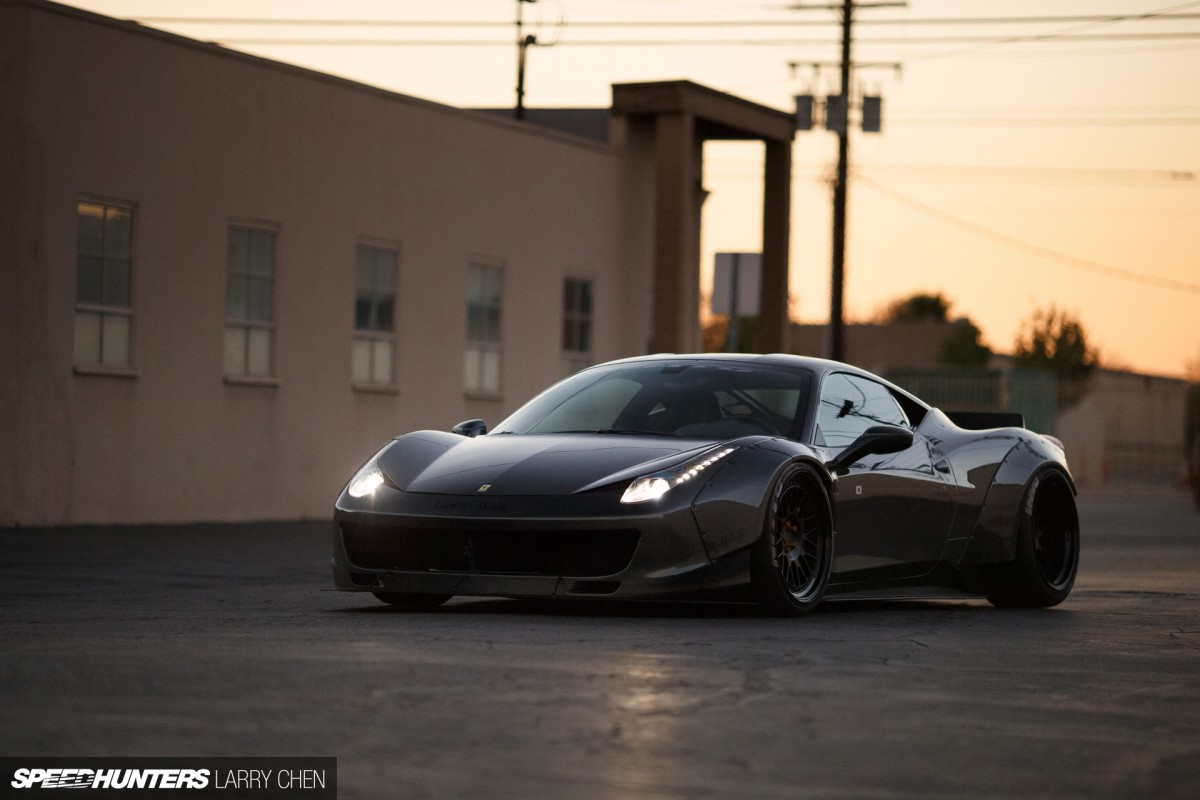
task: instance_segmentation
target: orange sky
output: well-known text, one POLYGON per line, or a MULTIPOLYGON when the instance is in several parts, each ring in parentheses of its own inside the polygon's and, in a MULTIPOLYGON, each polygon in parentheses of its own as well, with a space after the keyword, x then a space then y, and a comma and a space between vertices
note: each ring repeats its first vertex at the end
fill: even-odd
MULTIPOLYGON (((1106 362, 1155 374, 1182 375, 1189 361, 1200 362, 1200 3, 1159 0, 958 0, 910 0, 906 7, 861 10, 854 59, 902 63, 902 69, 860 71, 855 84, 884 96, 884 133, 852 136, 846 300, 848 317, 868 318, 891 299, 916 291, 941 291, 954 301, 954 312, 974 318, 995 350, 1008 351, 1022 320, 1051 303, 1079 315, 1106 362), (1112 22, 937 24, 914 21, 951 18, 1145 14, 1153 12, 1198 15, 1194 19, 1112 22), (978 37, 970 41, 928 41, 947 37, 978 37), (1044 36, 1036 41, 1011 41, 1032 34, 1044 36), (1068 36, 1104 37, 1069 42, 1068 36)), ((799 90, 836 91, 835 71, 789 73, 787 61, 835 61, 837 26, 648 27, 646 21, 834 21, 830 10, 789 11, 780 3, 726 0, 541 0, 524 11, 540 41, 561 43, 529 51, 528 106, 607 106, 610 83, 686 78, 787 110, 799 90), (781 45, 610 46, 588 43, 643 40, 787 40, 781 45), (643 27, 596 28, 596 21, 641 22, 643 27)), ((210 24, 158 21, 146 23, 202 39, 302 39, 298 44, 236 42, 229 46, 452 105, 503 106, 514 102, 515 46, 412 46, 397 39, 512 41, 512 27, 298 26, 210 24), (374 44, 329 44, 328 39, 372 39, 374 44)), ((82 0, 71 4, 119 17, 481 21, 512 22, 515 0, 465 0, 442 4, 401 0, 343 0, 337 3, 293 0, 82 0)), ((823 321, 828 316, 831 210, 828 183, 836 153, 834 135, 818 130, 797 135, 793 194, 792 309, 803 321, 823 321)), ((712 193, 704 210, 704 264, 718 251, 759 247, 761 145, 709 144, 705 185, 712 193)))

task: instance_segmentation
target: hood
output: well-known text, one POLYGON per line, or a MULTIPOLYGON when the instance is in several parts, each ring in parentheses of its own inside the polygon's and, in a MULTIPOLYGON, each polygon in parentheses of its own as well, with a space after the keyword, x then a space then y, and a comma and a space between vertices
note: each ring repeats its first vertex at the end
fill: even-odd
POLYGON ((486 484, 488 496, 537 496, 568 494, 661 469, 714 445, 712 441, 612 434, 549 434, 527 435, 496 434, 472 438, 436 431, 422 431, 396 439, 379 457, 378 464, 391 481, 402 490, 417 493, 474 495, 486 484))

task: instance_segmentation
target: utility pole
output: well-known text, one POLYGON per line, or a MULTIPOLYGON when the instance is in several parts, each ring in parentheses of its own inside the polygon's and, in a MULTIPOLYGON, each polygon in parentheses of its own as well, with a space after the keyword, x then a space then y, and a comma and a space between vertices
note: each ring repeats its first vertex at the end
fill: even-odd
POLYGON ((840 76, 841 96, 840 112, 843 116, 838 127, 838 158, 833 203, 832 265, 830 305, 829 342, 829 357, 833 360, 844 361, 844 276, 849 150, 849 104, 852 22, 854 5, 853 0, 843 0, 840 76))
POLYGON ((522 121, 525 117, 524 98, 524 90, 526 59, 526 52, 528 47, 536 44, 536 36, 531 34, 526 36, 523 31, 523 4, 528 3, 533 3, 538 0, 517 0, 517 7, 516 26, 518 50, 518 69, 516 95, 515 118, 522 121))
MULTIPOLYGON (((852 27, 855 8, 903 7, 907 4, 901 0, 871 0, 857 3, 853 0, 841 0, 840 4, 831 3, 827 6, 792 5, 795 10, 822 8, 840 11, 842 31, 840 59, 837 65, 840 75, 840 96, 825 98, 825 128, 838 134, 838 158, 834 188, 833 207, 832 256, 829 335, 827 345, 827 356, 834 360, 845 360, 844 310, 845 259, 849 160, 849 146, 851 95, 851 74, 854 67, 875 67, 888 66, 898 70, 899 64, 854 64, 851 59, 852 27)), ((805 125, 811 125, 812 97, 808 96, 805 125)), ((871 127, 864 126, 864 131, 879 132, 877 115, 871 127)), ((796 62, 788 62, 793 71, 802 64, 796 62)), ((880 108, 878 98, 873 98, 875 112, 880 108)), ((829 65, 818 62, 812 64, 815 69, 829 65)))

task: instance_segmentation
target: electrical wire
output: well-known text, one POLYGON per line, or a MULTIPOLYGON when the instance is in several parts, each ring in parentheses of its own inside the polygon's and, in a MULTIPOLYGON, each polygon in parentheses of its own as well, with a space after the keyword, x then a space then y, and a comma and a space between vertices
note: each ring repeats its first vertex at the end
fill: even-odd
MULTIPOLYGON (((454 28, 512 28, 515 23, 509 20, 406 20, 390 19, 282 18, 143 16, 129 20, 153 24, 278 26, 454 28)), ((1052 24, 1119 21, 1131 22, 1200 20, 1200 13, 1180 14, 1082 15, 1010 17, 978 17, 907 19, 855 19, 855 25, 876 27, 883 26, 917 27, 922 26, 951 26, 1011 24, 1052 24)), ((837 20, 793 19, 751 20, 682 20, 579 20, 571 23, 572 27, 608 29, 671 28, 713 28, 828 27, 840 24, 837 20)))
POLYGON ((883 185, 870 178, 859 176, 859 182, 898 203, 946 224, 1013 249, 1072 268, 1118 280, 1164 290, 1196 295, 1200 295, 1200 284, 1141 273, 1107 265, 1074 256, 1041 246, 966 220, 883 185))
MULTIPOLYGON (((1071 43, 1173 41, 1200 41, 1200 31, 1179 31, 1173 32, 1093 34, 1080 34, 1053 36, 1036 34, 1000 37, 976 36, 861 38, 855 40, 855 46, 887 46, 921 44, 978 44, 991 45, 1040 42, 1050 40, 1071 43)), ((215 37, 218 43, 230 45, 346 46, 395 47, 422 46, 461 47, 513 46, 508 39, 358 38, 306 37, 215 37)), ((659 47, 676 46, 705 47, 747 47, 758 46, 788 48, 837 46, 839 40, 805 39, 727 38, 710 39, 691 38, 651 39, 582 39, 563 42, 574 47, 659 47)))

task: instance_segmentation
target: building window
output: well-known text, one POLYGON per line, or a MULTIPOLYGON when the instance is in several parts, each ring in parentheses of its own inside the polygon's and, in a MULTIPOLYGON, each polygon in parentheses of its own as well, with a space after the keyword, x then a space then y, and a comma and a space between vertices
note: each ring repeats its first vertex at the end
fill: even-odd
POLYGON ((224 368, 226 377, 270 378, 273 373, 273 303, 276 232, 270 229, 231 225, 228 232, 227 267, 227 317, 224 348, 224 368))
POLYGON ((395 250, 359 244, 356 251, 355 331, 352 354, 352 379, 354 383, 366 385, 392 385, 395 342, 394 327, 394 313, 398 256, 395 250))
POLYGON ((132 301, 132 255, 133 211, 132 207, 96 202, 79 202, 77 208, 77 243, 76 298, 74 329, 74 361, 77 366, 130 367, 133 318, 132 301))
POLYGON ((592 338, 592 282, 588 280, 569 278, 564 280, 563 307, 562 347, 566 360, 576 369, 588 366, 591 360, 592 338))
POLYGON ((467 327, 467 342, 464 367, 464 381, 466 391, 471 394, 498 395, 500 391, 501 354, 502 268, 493 264, 471 263, 468 270, 467 327))

